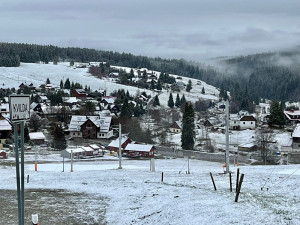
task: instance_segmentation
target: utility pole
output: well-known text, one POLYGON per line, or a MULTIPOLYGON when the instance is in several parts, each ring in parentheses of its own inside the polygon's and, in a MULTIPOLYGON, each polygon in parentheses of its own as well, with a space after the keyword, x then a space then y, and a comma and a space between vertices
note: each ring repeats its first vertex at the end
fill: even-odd
POLYGON ((122 169, 122 162, 121 164, 122 158, 122 154, 121 145, 122 136, 122 132, 121 128, 122 130, 121 123, 119 123, 119 165, 118 169, 122 169))
POLYGON ((229 103, 227 99, 226 103, 226 107, 225 105, 226 109, 226 162, 225 160, 226 166, 226 173, 229 173, 229 103))

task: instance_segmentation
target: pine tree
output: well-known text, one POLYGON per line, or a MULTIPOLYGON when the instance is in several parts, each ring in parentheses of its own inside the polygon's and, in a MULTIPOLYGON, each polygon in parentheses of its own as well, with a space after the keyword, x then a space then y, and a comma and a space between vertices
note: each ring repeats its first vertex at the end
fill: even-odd
POLYGON ((71 87, 69 78, 67 78, 65 82, 64 87, 66 89, 70 89, 70 87, 71 87))
POLYGON ((153 79, 151 81, 150 88, 151 90, 155 89, 155 83, 153 79))
POLYGON ((159 79, 156 86, 157 91, 158 90, 162 90, 161 81, 159 79))
POLYGON ((173 98, 172 93, 170 93, 168 102, 168 106, 171 108, 175 107, 174 106, 174 102, 173 98))
POLYGON ((194 148, 195 130, 195 126, 194 119, 195 115, 193 107, 191 103, 187 103, 185 107, 185 111, 183 115, 182 124, 182 133, 181 138, 182 146, 181 144, 182 149, 191 150, 194 148))
POLYGON ((175 104, 176 107, 180 107, 181 106, 181 102, 178 92, 177 94, 175 104))
POLYGON ((159 99, 157 94, 154 99, 153 104, 154 107, 159 106, 160 106, 160 104, 159 99))
POLYGON ((121 109, 120 117, 123 118, 131 118, 132 116, 132 112, 130 106, 129 106, 127 98, 125 98, 124 102, 121 109))
POLYGON ((47 78, 46 83, 46 84, 50 84, 51 83, 49 78, 47 78))
POLYGON ((205 90, 203 86, 201 93, 201 94, 205 94, 205 90))
POLYGON ((270 109, 270 113, 269 122, 268 122, 270 126, 277 125, 281 127, 284 126, 285 122, 285 117, 283 107, 278 101, 274 101, 271 105, 270 109))
POLYGON ((189 92, 190 92, 190 91, 192 88, 192 83, 190 79, 188 82, 187 88, 186 86, 186 91, 189 92))
POLYGON ((63 86, 63 80, 61 80, 60 83, 60 89, 63 89, 64 84, 63 86))
POLYGON ((180 108, 182 113, 184 113, 186 104, 186 100, 184 95, 183 94, 181 100, 181 104, 180 108))

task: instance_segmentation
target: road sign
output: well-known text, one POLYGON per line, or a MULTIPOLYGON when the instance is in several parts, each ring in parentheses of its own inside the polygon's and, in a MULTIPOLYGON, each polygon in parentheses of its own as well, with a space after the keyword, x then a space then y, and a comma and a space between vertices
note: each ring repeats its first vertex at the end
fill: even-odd
POLYGON ((24 121, 29 119, 30 117, 30 99, 29 95, 11 95, 9 99, 10 107, 10 116, 11 122, 24 121))

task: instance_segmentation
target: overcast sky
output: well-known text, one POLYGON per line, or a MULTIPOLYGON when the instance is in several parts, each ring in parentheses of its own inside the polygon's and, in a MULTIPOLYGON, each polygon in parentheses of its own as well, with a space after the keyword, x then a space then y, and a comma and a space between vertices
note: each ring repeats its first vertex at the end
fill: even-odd
POLYGON ((300 44, 300 0, 294 0, 163 0, 47 0, 12 0, 0 2, 0 23, 1 31, 0 42, 15 42, 45 44, 51 44, 61 46, 83 47, 124 52, 128 52, 139 55, 156 56, 171 58, 183 58, 198 61, 212 57, 237 55, 276 50, 291 47, 300 44))

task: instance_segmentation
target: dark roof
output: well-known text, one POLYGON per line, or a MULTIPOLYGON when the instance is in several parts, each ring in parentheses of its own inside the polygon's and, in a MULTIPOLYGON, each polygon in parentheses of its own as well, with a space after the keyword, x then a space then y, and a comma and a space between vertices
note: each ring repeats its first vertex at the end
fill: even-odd
POLYGON ((252 116, 244 116, 239 120, 242 121, 258 121, 252 116))

